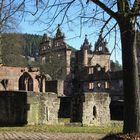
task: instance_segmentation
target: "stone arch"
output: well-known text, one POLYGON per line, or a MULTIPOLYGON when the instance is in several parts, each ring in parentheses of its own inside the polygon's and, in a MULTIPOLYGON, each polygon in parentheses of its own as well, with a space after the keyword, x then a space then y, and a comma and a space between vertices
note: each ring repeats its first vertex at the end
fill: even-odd
POLYGON ((33 91, 33 80, 29 73, 25 72, 24 72, 19 79, 19 90, 33 91))

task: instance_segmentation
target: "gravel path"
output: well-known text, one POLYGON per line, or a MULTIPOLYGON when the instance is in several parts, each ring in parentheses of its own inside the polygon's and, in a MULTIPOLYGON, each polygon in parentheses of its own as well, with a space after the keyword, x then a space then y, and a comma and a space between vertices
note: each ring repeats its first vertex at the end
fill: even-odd
POLYGON ((27 133, 21 132, 0 132, 0 140, 98 140, 104 137, 105 135, 106 134, 101 134, 85 133, 51 133, 39 132, 41 133, 35 132, 25 132, 27 133))

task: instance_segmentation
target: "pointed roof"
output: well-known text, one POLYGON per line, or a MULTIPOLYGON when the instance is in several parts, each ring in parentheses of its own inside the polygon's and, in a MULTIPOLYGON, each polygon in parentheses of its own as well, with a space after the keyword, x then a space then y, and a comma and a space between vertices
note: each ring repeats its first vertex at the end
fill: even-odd
POLYGON ((81 50, 90 50, 92 46, 91 43, 90 44, 87 38, 87 35, 85 33, 85 37, 82 47, 81 45, 81 50))
POLYGON ((63 39, 64 35, 61 31, 60 26, 60 25, 59 23, 57 29, 56 34, 56 38, 58 38, 62 37, 63 39))
POLYGON ((100 34, 98 39, 96 43, 95 44, 95 48, 94 52, 107 53, 109 53, 109 51, 107 47, 107 41, 103 38, 101 34, 100 34))
POLYGON ((50 41, 49 40, 48 35, 45 33, 42 38, 42 42, 50 41))

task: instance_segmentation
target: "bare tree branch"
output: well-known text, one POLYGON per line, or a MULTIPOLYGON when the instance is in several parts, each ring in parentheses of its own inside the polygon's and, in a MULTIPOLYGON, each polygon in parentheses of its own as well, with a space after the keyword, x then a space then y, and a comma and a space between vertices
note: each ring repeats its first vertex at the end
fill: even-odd
POLYGON ((108 13, 106 14, 108 14, 114 18, 116 18, 116 13, 114 12, 103 3, 101 1, 97 0, 89 0, 91 1, 100 7, 105 11, 108 13))

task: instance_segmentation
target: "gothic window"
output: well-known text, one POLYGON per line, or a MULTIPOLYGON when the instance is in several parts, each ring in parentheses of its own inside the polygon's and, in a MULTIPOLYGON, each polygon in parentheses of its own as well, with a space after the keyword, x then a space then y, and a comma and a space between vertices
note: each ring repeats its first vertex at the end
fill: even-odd
POLYGON ((33 80, 31 76, 26 72, 24 73, 23 74, 19 79, 19 90, 32 91, 33 91, 33 80))

